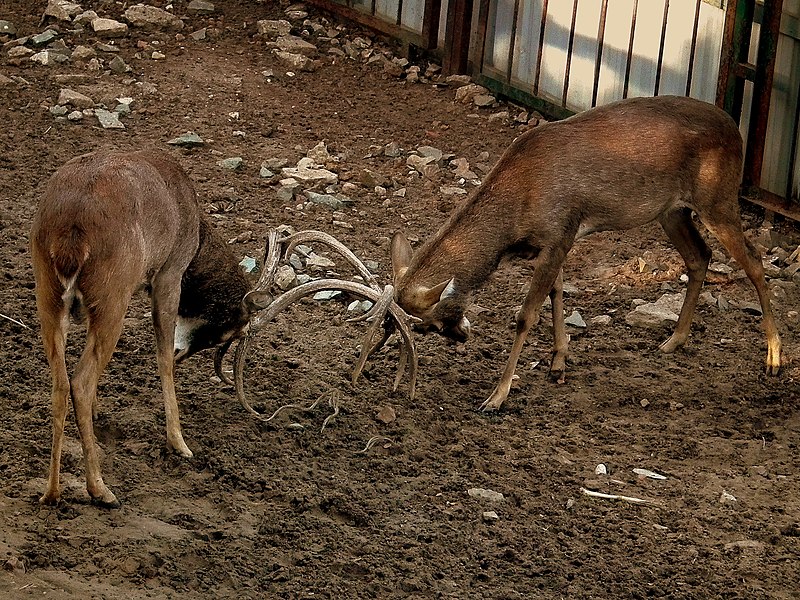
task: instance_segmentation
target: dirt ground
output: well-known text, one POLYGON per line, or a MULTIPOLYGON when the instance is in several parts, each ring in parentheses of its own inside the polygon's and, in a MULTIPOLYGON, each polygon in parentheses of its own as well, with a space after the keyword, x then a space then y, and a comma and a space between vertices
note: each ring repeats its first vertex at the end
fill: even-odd
MULTIPOLYGON (((668 357, 656 352, 669 331, 633 328, 624 321, 634 299, 657 300, 666 289, 681 290, 682 263, 657 226, 627 233, 598 234, 577 244, 567 262, 567 313, 577 310, 590 325, 584 330, 573 328, 566 383, 549 380, 549 317, 530 334, 509 399, 497 415, 475 410, 492 390, 508 353, 529 267, 522 263, 504 266, 475 298, 472 340, 457 347, 434 336, 418 337, 421 367, 416 400, 408 401, 407 380, 391 392, 398 351, 393 345, 370 361, 366 377, 353 386, 349 380, 363 326, 343 322, 346 302, 304 303, 260 332, 246 372, 248 395, 265 414, 288 402, 306 405, 322 394, 337 394, 342 412, 321 431, 331 407, 285 411, 267 425, 245 413, 230 389, 214 380, 211 353, 200 354, 179 367, 178 386, 184 434, 196 457, 186 460, 168 453, 146 296, 133 301, 117 351, 101 383, 97 433, 105 479, 123 503, 118 510, 102 510, 87 501, 77 431, 70 415, 62 476, 63 501, 57 508, 40 507, 50 452, 49 374, 38 334, 28 235, 38 196, 49 175, 68 158, 103 146, 167 148, 189 172, 208 211, 226 239, 252 230, 252 239, 232 245, 238 256, 261 257, 267 228, 283 224, 332 232, 363 258, 377 261, 379 280, 389 282, 388 237, 399 228, 420 242, 433 232, 457 201, 439 190, 456 184, 447 163, 433 179, 408 176, 407 151, 428 144, 475 164, 494 162, 520 130, 517 124, 487 118, 507 106, 484 110, 454 102, 452 88, 407 83, 372 63, 329 54, 324 29, 307 37, 320 48, 317 70, 290 75, 256 30, 256 20, 282 18, 286 4, 219 0, 213 16, 189 15, 184 1, 174 1, 174 12, 185 17, 184 35, 207 26, 207 40, 136 30, 115 42, 131 73, 93 73, 77 60, 54 66, 10 62, 6 48, 0 56, 0 75, 25 78, 0 85, 0 228, 4 284, 0 290, 0 312, 31 327, 0 319, 5 373, 0 382, 0 596, 4 598, 749 598, 800 598, 800 400, 797 365, 789 364, 777 378, 763 375, 765 341, 759 318, 734 306, 757 299, 746 278, 711 278, 703 290, 732 303, 727 310, 702 302, 687 347, 668 357), (292 166, 320 141, 325 141, 354 204, 335 215, 331 208, 278 200, 274 180, 258 176, 262 160, 282 157, 292 166), (108 105, 115 96, 134 98, 123 130, 102 130, 93 116, 74 124, 49 113, 62 87, 70 87, 108 105), (186 151, 165 142, 191 129, 207 140, 205 146, 186 151), (651 500, 644 505, 583 495, 583 489, 651 500), (364 168, 384 177, 389 199, 378 196, 364 168), (236 155, 245 160, 239 172, 224 170, 216 162, 236 155), (405 150, 397 160, 374 150, 392 141, 405 150), (500 492, 502 501, 472 497, 472 487, 500 492), (662 473, 663 481, 636 476, 634 467, 662 473), (397 416, 387 424, 375 416, 388 406, 397 416), (56 75, 83 74, 67 86, 56 75), (602 314, 612 317, 608 326, 589 322, 602 314), (386 439, 359 454, 373 435, 386 439), (149 59, 155 49, 167 58, 149 59)), ((771 288, 788 361, 797 353, 799 290, 789 277, 775 277, 771 288)), ((791 252, 799 242, 794 226, 775 218, 765 234, 765 215, 748 207, 744 219, 751 234, 791 252)), ((3 0, 0 17, 16 23, 19 37, 39 32, 44 2, 3 0)), ((97 0, 81 6, 120 20, 123 4, 97 0)), ((93 46, 99 39, 60 25, 65 44, 93 46)), ((81 329, 75 325, 70 340, 70 363, 81 349, 81 329)), ((339 33, 341 41, 367 35, 351 26, 339 33)))

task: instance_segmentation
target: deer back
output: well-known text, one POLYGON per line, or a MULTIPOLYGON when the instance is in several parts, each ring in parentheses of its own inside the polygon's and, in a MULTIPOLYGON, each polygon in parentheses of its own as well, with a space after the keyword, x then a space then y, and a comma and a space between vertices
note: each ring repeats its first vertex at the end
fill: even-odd
POLYGON ((415 254, 394 244, 392 254, 398 303, 413 314, 427 320, 455 320, 471 292, 484 283, 505 255, 535 256, 542 248, 558 248, 592 232, 611 229, 622 230, 645 224, 683 205, 703 213, 739 209, 735 206, 719 208, 720 198, 730 198, 741 179, 742 140, 735 122, 721 109, 690 97, 632 98, 589 110, 564 120, 542 125, 524 133, 511 144, 477 190, 455 210, 438 231, 415 254))

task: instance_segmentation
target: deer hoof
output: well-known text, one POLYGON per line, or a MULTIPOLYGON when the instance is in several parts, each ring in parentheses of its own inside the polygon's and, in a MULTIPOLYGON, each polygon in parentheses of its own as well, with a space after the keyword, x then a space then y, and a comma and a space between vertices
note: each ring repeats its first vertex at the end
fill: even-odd
POLYGON ((120 508, 120 503, 116 497, 104 483, 100 482, 100 485, 97 485, 95 489, 88 490, 92 504, 106 508, 120 508))
POLYGON ((498 410, 501 406, 505 398, 499 398, 493 395, 483 402, 479 409, 480 411, 485 412, 492 412, 498 410))
POLYGON ((42 495, 39 500, 39 503, 46 506, 54 506, 58 504, 60 500, 60 494, 57 492, 54 493, 49 491, 42 495))
POLYGON ((103 495, 102 497, 92 498, 91 501, 92 504, 103 508, 112 509, 120 508, 121 504, 116 498, 113 493, 109 491, 107 495, 103 495))
POLYGON ((774 364, 769 364, 769 362, 766 366, 766 374, 769 376, 776 376, 779 374, 781 367, 780 363, 776 365, 774 364))
POLYGON ((169 445, 172 450, 177 454, 184 458, 191 458, 194 456, 192 452, 185 443, 181 439, 180 444, 176 444, 170 443, 169 445))
POLYGON ((662 353, 669 354, 673 352, 683 343, 677 340, 673 336, 660 345, 659 349, 662 353))

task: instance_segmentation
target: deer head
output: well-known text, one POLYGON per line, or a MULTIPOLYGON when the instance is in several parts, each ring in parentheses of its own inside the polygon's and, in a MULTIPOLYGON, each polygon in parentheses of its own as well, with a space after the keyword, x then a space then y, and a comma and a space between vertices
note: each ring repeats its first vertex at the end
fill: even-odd
POLYGON ((413 327, 423 333, 436 332, 457 342, 465 342, 471 334, 470 321, 463 315, 469 300, 467 293, 462 293, 457 289, 455 277, 448 277, 431 286, 420 284, 406 285, 404 277, 408 272, 414 258, 412 248, 406 237, 400 232, 395 232, 391 244, 391 259, 397 303, 408 312, 422 321, 413 327))

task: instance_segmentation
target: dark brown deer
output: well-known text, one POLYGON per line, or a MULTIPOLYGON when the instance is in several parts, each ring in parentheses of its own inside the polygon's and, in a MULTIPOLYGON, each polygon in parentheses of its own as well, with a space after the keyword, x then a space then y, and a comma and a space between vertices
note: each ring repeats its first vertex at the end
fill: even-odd
POLYGON ((781 342, 772 312, 760 256, 742 233, 738 201, 742 164, 742 139, 736 124, 725 112, 708 103, 684 97, 632 98, 586 111, 563 121, 546 124, 524 133, 513 142, 473 196, 456 209, 441 229, 414 254, 402 233, 392 239, 392 257, 397 303, 409 313, 422 319, 421 327, 463 342, 469 335, 469 323, 463 316, 472 292, 484 283, 503 257, 515 255, 532 258, 534 271, 527 295, 517 317, 516 332, 509 358, 497 387, 481 406, 482 410, 498 410, 509 394, 515 368, 527 334, 537 322, 544 297, 551 295, 555 341, 551 371, 564 372, 568 341, 563 324, 562 265, 575 240, 602 230, 625 230, 658 220, 686 263, 689 278, 685 298, 674 333, 659 348, 669 354, 687 341, 693 315, 712 253, 692 222, 692 210, 743 268, 756 289, 760 301, 768 347, 765 370, 776 375, 781 367, 781 342))
POLYGON ((133 152, 99 152, 78 157, 65 164, 50 178, 32 225, 31 247, 36 284, 36 297, 43 341, 52 376, 53 441, 48 486, 40 502, 54 505, 59 499, 59 474, 65 420, 71 395, 84 455, 88 493, 95 502, 107 506, 118 506, 116 497, 102 480, 93 430, 93 416, 99 377, 109 362, 121 332, 125 314, 133 293, 144 284, 150 294, 158 364, 164 397, 168 447, 184 457, 193 456, 181 433, 174 383, 174 364, 198 351, 242 336, 247 330, 251 308, 243 301, 250 288, 231 252, 202 215, 193 186, 183 169, 169 156, 153 151, 133 152), (87 318, 86 345, 72 376, 69 380, 64 356, 70 313, 87 318))

